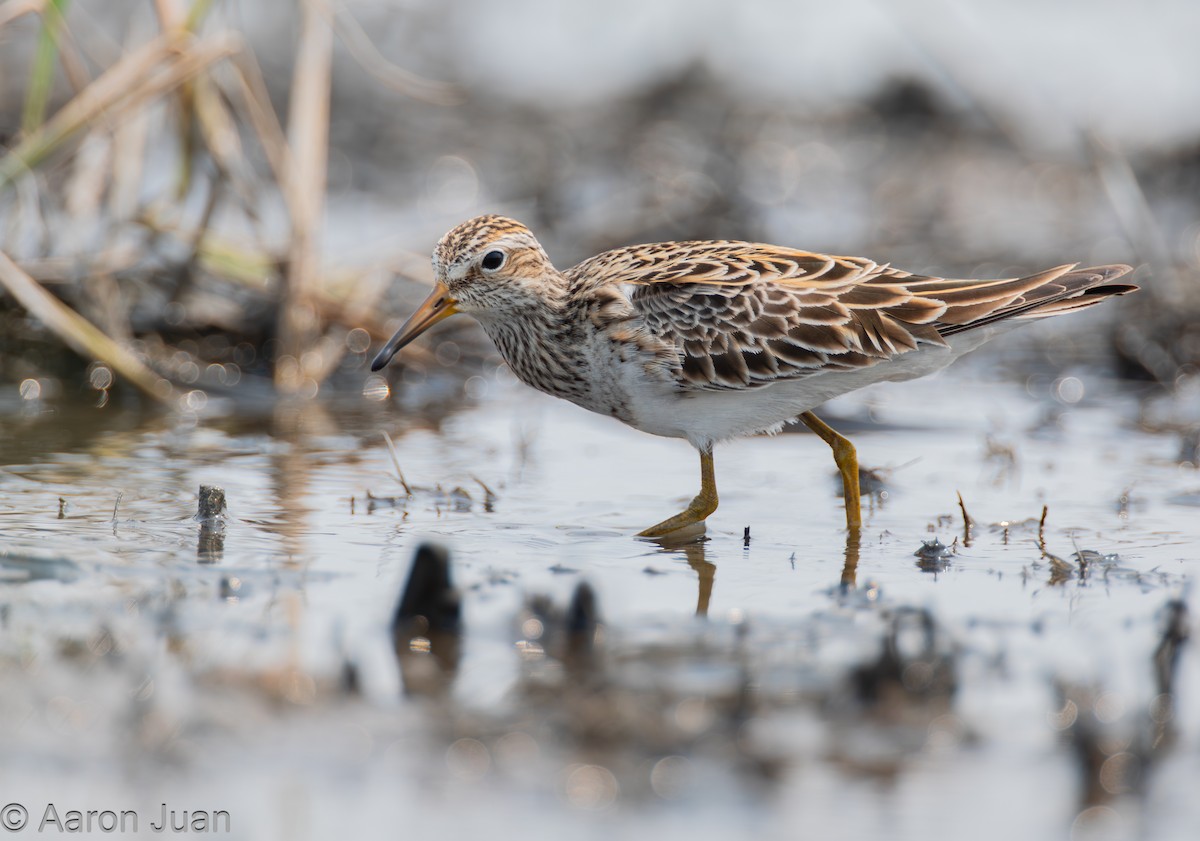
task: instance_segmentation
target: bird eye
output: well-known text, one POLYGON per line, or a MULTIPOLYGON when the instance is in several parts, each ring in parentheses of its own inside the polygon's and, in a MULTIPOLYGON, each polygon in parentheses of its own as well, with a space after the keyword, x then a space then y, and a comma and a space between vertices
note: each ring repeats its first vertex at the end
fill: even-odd
POLYGON ((486 270, 493 271, 500 268, 503 264, 505 260, 505 253, 499 250, 493 250, 486 253, 482 259, 481 264, 482 268, 486 270))

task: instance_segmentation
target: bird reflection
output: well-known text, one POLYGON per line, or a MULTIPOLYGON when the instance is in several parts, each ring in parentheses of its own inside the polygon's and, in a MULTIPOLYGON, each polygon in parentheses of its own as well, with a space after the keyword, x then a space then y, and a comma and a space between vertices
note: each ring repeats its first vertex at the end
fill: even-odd
POLYGON ((856 581, 857 569, 860 557, 861 541, 861 528, 850 528, 846 533, 843 568, 841 574, 839 585, 843 593, 856 588, 856 581))
POLYGON ((682 548, 689 566, 698 574, 698 595, 695 616, 707 616, 715 577, 716 565, 706 559, 707 540, 703 538, 682 548))
MULTIPOLYGON (((666 550, 677 554, 682 552, 683 558, 698 576, 698 593, 695 615, 704 617, 708 615, 717 566, 707 558, 708 538, 701 534, 697 536, 693 534, 683 539, 671 540, 669 536, 652 540, 666 550)), ((847 529, 844 547, 844 561, 838 586, 843 593, 856 588, 857 572, 861 550, 861 529, 847 529)))
POLYGON ((684 558, 698 576, 699 588, 695 616, 707 617, 717 566, 706 558, 708 538, 704 534, 702 523, 698 534, 695 528, 684 529, 656 538, 649 538, 648 542, 655 543, 667 552, 676 553, 682 552, 684 558))

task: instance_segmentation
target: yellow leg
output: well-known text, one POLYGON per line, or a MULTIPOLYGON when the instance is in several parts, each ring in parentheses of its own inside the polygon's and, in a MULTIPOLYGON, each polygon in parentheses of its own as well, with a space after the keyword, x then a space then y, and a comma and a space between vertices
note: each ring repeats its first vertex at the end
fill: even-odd
POLYGON ((711 451, 700 451, 701 469, 701 490, 684 511, 638 533, 639 537, 659 538, 694 524, 703 522, 718 506, 718 498, 715 483, 713 456, 711 451))
POLYGON ((810 412, 806 412, 800 415, 800 419, 832 448, 834 457, 843 481, 847 526, 851 530, 861 528, 861 510, 857 455, 853 444, 810 412))

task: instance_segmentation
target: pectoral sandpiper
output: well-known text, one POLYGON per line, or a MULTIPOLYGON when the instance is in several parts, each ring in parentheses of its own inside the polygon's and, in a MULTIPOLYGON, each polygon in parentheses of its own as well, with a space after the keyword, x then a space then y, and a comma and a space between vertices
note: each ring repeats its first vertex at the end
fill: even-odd
POLYGON ((514 374, 528 385, 651 434, 687 439, 701 454, 701 490, 684 511, 642 531, 639 536, 660 537, 705 520, 717 507, 712 447, 722 440, 777 429, 797 416, 831 446, 843 482, 847 524, 851 530, 861 527, 857 458, 853 445, 811 413, 827 400, 876 382, 907 380, 939 370, 1005 328, 1027 321, 1082 309, 1138 287, 1111 282, 1131 271, 1125 264, 1078 269, 1068 264, 1016 279, 958 280, 912 274, 864 259, 812 253, 774 245, 731 241, 671 242, 632 246, 604 252, 560 273, 529 229, 512 219, 487 214, 460 224, 442 237, 433 254, 436 289, 375 357, 371 370, 382 369, 399 350, 437 322, 459 311, 474 316, 492 339, 514 374))

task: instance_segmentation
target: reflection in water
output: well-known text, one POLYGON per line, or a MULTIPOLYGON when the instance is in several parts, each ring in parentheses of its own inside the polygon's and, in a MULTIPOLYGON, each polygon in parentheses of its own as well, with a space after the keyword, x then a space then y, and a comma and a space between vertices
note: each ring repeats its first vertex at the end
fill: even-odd
POLYGON ((683 558, 698 575, 699 589, 695 616, 707 616, 715 577, 716 565, 706 558, 708 538, 704 535, 704 524, 700 523, 698 531, 695 527, 687 527, 657 538, 646 538, 647 542, 658 544, 665 552, 676 553, 682 549, 683 558))
POLYGON ((272 489, 276 498, 279 519, 275 529, 281 539, 287 564, 297 565, 305 557, 303 537, 308 530, 310 509, 302 503, 311 482, 311 464, 308 454, 308 439, 314 435, 331 434, 338 428, 321 404, 314 402, 283 401, 276 407, 273 417, 272 433, 277 440, 285 441, 289 446, 278 449, 272 457, 272 489))
POLYGON ((852 528, 847 530, 845 542, 844 563, 840 580, 840 588, 844 592, 854 589, 856 585, 857 567, 860 559, 861 539, 861 528, 852 528))
POLYGON ((565 619, 565 648, 564 659, 568 673, 585 675, 595 671, 597 660, 596 643, 600 625, 599 613, 595 591, 588 582, 580 582, 575 589, 565 619))
POLYGON ((685 557, 690 567, 697 572, 699 586, 697 604, 695 614, 699 616, 707 616, 715 577, 716 565, 706 559, 707 538, 702 538, 683 547, 685 557))
MULTIPOLYGON (((691 535, 686 538, 687 542, 679 540, 670 541, 670 536, 652 540, 665 550, 677 553, 682 552, 683 558, 698 576, 698 594, 695 616, 708 616, 717 566, 707 558, 708 538, 702 534, 699 536, 691 535)), ((849 529, 846 533, 844 555, 844 563, 841 573, 839 584, 841 591, 845 592, 855 588, 861 548, 861 529, 849 529)))
POLYGON ((405 693, 411 696, 443 695, 456 677, 460 657, 461 625, 460 595, 451 580, 449 552, 440 545, 425 543, 418 547, 408 578, 392 622, 393 644, 400 670, 405 693))

